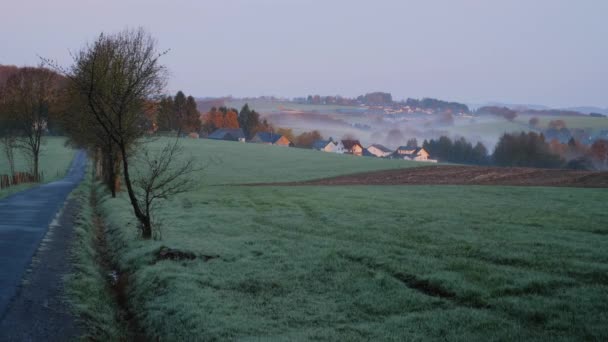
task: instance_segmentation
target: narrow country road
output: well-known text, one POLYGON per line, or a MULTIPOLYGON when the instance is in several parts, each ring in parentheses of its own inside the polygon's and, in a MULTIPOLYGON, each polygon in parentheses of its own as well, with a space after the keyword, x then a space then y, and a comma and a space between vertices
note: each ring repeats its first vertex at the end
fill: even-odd
MULTIPOLYGON (((32 261, 32 257, 36 251, 56 215, 63 206, 69 194, 83 179, 86 165, 86 154, 82 151, 78 151, 73 160, 67 175, 61 180, 42 185, 13 195, 0 200, 0 321, 4 320, 10 303, 18 292, 19 287, 26 270, 32 261)), ((41 260, 43 267, 45 261, 41 260)))

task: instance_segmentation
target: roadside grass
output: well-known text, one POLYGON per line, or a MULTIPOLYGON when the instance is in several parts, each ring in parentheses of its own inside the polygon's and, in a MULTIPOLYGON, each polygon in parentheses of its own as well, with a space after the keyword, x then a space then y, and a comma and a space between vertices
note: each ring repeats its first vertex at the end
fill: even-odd
POLYGON ((217 152, 224 162, 212 165, 200 175, 203 185, 160 205, 157 215, 162 219, 162 241, 141 241, 125 194, 114 200, 106 196, 100 205, 108 227, 108 239, 121 269, 131 274, 128 302, 145 332, 162 340, 457 340, 608 340, 608 214, 605 209, 608 193, 601 189, 446 186, 266 187, 224 186, 217 184, 301 180, 397 165, 393 162, 258 145, 192 140, 184 140, 185 149, 200 158, 217 152), (191 251, 199 255, 220 255, 217 259, 186 261, 157 261, 155 256, 161 245, 191 251))
MULTIPOLYGON (((41 152, 39 169, 44 173, 44 177, 43 182, 51 182, 62 178, 66 173, 75 154, 75 150, 70 147, 65 146, 66 138, 62 137, 44 137, 41 152)), ((21 151, 16 149, 15 154, 15 164, 16 171, 25 172, 31 169, 29 158, 21 151)), ((14 193, 27 189, 36 185, 35 183, 28 183, 0 190, 0 199, 14 193)), ((9 166, 3 153, 0 157, 0 175, 10 173, 9 166)))
POLYGON ((107 276, 100 266, 100 257, 95 246, 98 242, 95 234, 94 219, 95 214, 90 202, 91 191, 94 185, 88 172, 87 177, 71 195, 77 199, 80 204, 80 210, 74 226, 75 232, 72 248, 72 259, 73 271, 65 279, 68 300, 80 324, 82 333, 81 340, 86 341, 124 341, 126 335, 123 327, 117 319, 118 308, 109 288, 107 276))

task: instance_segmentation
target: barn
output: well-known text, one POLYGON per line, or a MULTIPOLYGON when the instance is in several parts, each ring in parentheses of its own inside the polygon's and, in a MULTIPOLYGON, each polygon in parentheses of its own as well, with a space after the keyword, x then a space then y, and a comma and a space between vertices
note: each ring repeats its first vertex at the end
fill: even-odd
POLYGON ((287 138, 282 135, 271 132, 257 132, 254 136, 249 142, 256 143, 284 146, 291 146, 293 145, 287 138))

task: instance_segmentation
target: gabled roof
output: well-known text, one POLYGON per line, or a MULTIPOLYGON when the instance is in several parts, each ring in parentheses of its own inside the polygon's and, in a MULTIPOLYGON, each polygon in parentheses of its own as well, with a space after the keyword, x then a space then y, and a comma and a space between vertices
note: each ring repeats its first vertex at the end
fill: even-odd
POLYGON ((244 131, 240 128, 220 128, 222 129, 218 129, 208 136, 209 139, 223 140, 228 139, 232 139, 237 140, 241 138, 245 138, 244 131))
POLYGON ((315 140, 312 146, 313 149, 318 149, 320 150, 325 148, 330 144, 334 144, 334 142, 330 140, 315 140))
POLYGON ((365 147, 362 151, 362 155, 364 156, 371 157, 375 157, 377 156, 373 154, 366 148, 365 147))
POLYGON ((417 156, 423 149, 422 147, 416 147, 416 148, 404 146, 400 146, 394 153, 394 155, 399 155, 399 151, 402 150, 409 151, 413 151, 413 152, 405 154, 403 152, 401 155, 417 156))
POLYGON ((362 148, 363 148, 359 141, 357 140, 342 140, 342 143, 345 149, 350 150, 355 146, 358 145, 362 148))
POLYGON ((373 147, 383 152, 388 152, 386 153, 393 152, 392 150, 380 144, 373 144, 367 148, 373 147))
POLYGON ((418 147, 404 146, 400 146, 396 149, 399 150, 416 150, 421 148, 418 147))
POLYGON ((254 140, 256 137, 262 142, 269 143, 273 144, 277 142, 278 140, 282 138, 282 135, 270 132, 259 132, 254 136, 254 140))

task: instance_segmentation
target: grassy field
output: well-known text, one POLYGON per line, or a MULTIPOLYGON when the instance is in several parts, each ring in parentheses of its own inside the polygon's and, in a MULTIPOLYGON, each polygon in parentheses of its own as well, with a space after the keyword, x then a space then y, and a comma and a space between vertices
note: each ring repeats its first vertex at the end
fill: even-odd
POLYGON ((222 163, 213 163, 199 176, 203 183, 193 191, 161 204, 158 214, 162 221, 162 241, 139 241, 126 196, 115 199, 104 197, 100 206, 107 220, 109 239, 121 267, 131 273, 130 303, 144 329, 163 340, 449 340, 607 340, 608 332, 608 214, 605 209, 608 193, 600 189, 434 186, 273 187, 227 186, 236 183, 300 180, 374 169, 413 166, 417 164, 326 154, 318 152, 258 145, 196 140, 184 140, 186 151, 205 161, 221 156, 222 163), (155 254, 161 246, 190 250, 199 255, 220 255, 217 259, 186 261, 156 261, 155 254))
POLYGON ((234 100, 226 103, 226 107, 233 107, 239 110, 247 103, 251 109, 263 114, 268 114, 286 111, 296 111, 309 112, 314 111, 324 113, 335 113, 341 111, 357 112, 362 111, 362 108, 358 106, 330 105, 301 104, 283 101, 273 101, 257 99, 253 100, 234 100))
MULTIPOLYGON (((44 137, 40 158, 40 169, 44 174, 43 182, 50 182, 62 178, 66 173, 73 158, 75 151, 71 148, 65 146, 66 139, 62 137, 44 137)), ((22 151, 16 149, 15 156, 16 171, 24 172, 30 170, 30 161, 22 151)), ((23 184, 21 185, 0 190, 0 198, 8 195, 29 188, 35 184, 23 184)), ((10 173, 9 165, 3 153, 0 157, 0 175, 10 173)))

